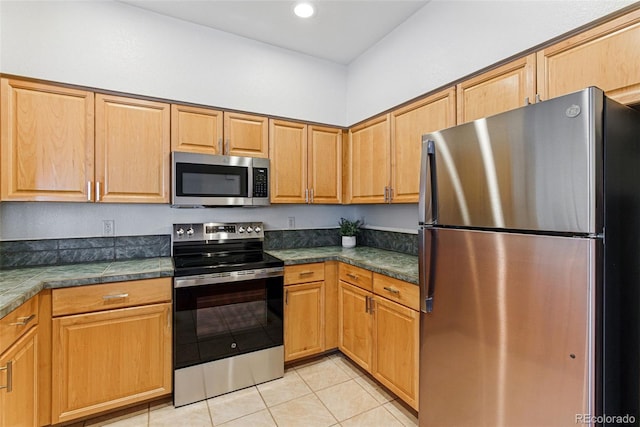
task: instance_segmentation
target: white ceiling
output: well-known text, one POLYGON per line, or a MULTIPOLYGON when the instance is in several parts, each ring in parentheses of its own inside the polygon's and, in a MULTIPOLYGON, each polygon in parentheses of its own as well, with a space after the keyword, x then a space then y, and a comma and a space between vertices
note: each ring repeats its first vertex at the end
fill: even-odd
POLYGON ((119 0, 125 3, 162 14, 288 49, 341 64, 349 63, 372 46, 426 4, 430 0, 310 0, 317 10, 312 18, 302 19, 293 14, 293 8, 298 1, 286 0, 119 0))

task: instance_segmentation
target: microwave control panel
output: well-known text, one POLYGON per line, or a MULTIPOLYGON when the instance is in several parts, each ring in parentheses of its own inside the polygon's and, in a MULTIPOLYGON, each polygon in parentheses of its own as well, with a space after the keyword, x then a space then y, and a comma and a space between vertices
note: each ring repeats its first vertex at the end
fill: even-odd
POLYGON ((268 197, 268 168, 253 168, 253 197, 257 197, 264 198, 268 197))

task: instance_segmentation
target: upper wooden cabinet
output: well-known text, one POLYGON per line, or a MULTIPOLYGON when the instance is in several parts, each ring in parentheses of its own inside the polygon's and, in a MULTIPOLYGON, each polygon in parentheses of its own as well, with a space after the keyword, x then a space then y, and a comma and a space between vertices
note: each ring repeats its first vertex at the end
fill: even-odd
POLYGON ((96 201, 108 202, 169 203, 170 173, 170 111, 169 104, 116 96, 96 94, 96 201))
POLYGON ((269 153, 269 138, 268 121, 267 117, 255 115, 231 112, 224 112, 224 153, 229 155, 267 158, 269 153))
POLYGON ((596 86, 605 91, 608 96, 624 104, 635 104, 640 102, 640 9, 546 48, 537 53, 538 69, 538 90, 543 100, 573 92, 589 86, 596 86))
POLYGON ((393 203, 417 203, 419 195, 420 161, 422 146, 421 140, 422 135, 455 125, 456 119, 455 88, 451 88, 391 112, 391 178, 389 200, 393 203))
POLYGON ((419 191, 420 162, 422 143, 422 135, 455 125, 456 98, 455 89, 450 88, 393 111, 389 114, 373 119, 351 129, 348 156, 349 160, 346 166, 347 184, 347 194, 351 203, 414 203, 418 201, 419 191))
POLYGON ((1 92, 1 198, 6 201, 88 201, 89 184, 94 180, 94 93, 57 86, 4 78, 0 80, 1 92))
POLYGON ((528 102, 534 102, 536 91, 536 54, 530 54, 458 84, 457 89, 457 123, 460 124, 524 106, 528 102))
POLYGON ((207 108, 173 104, 171 108, 171 150, 176 151, 211 154, 257 157, 268 157, 268 133, 267 118, 262 116, 228 112, 207 108))
POLYGON ((171 105, 171 150, 207 154, 223 154, 224 150, 223 141, 223 112, 218 110, 174 104, 171 105))
POLYGON ((390 180, 390 115, 386 114, 375 118, 350 129, 349 134, 347 185, 347 197, 351 203, 383 203, 387 202, 390 180))
POLYGON ((309 125, 302 123, 271 119, 269 126, 270 130, 271 196, 271 203, 341 203, 341 196, 342 133, 341 129, 309 125))
POLYGON ((168 104, 100 94, 53 85, 4 78, 0 81, 2 104, 1 122, 2 134, 2 175, 1 184, 2 201, 42 201, 160 203, 169 203, 169 191, 170 113, 168 104))

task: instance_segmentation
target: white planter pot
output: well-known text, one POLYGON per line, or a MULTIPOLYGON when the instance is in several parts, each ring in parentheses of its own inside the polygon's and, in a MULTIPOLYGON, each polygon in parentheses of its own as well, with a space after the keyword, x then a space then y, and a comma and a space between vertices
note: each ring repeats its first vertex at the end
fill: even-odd
POLYGON ((356 246, 356 236, 342 236, 342 246, 345 248, 352 248, 356 246))

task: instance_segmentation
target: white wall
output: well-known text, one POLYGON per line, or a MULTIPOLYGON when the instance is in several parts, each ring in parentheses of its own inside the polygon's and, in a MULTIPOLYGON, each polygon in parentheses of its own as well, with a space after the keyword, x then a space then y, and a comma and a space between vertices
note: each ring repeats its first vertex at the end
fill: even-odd
POLYGON ((346 67, 269 45, 143 10, 126 4, 110 1, 2 1, 2 12, 0 16, 0 58, 0 72, 130 93, 338 125, 345 125, 346 91, 346 67))
POLYGON ((531 0, 509 1, 452 1, 432 0, 400 26, 349 65, 347 87, 347 123, 352 124, 358 122, 544 42, 631 4, 631 0, 577 0, 545 1, 531 0))
POLYGON ((295 217, 295 229, 320 228, 336 228, 341 217, 355 218, 355 206, 343 206, 273 205, 263 208, 227 208, 183 209, 171 208, 167 205, 149 205, 57 203, 35 202, 3 202, 0 206, 0 236, 5 240, 86 237, 102 236, 102 220, 115 220, 115 235, 120 236, 158 234, 171 234, 171 225, 175 223, 208 222, 263 221, 266 230, 277 230, 288 229, 288 217, 295 217))
MULTIPOLYGON (((628 5, 630 0, 544 1, 432 1, 347 67, 320 60, 225 33, 159 15, 116 2, 90 1, 0 1, 0 72, 137 94, 339 125, 350 125, 628 5)), ((286 229, 288 216, 296 216, 296 228, 334 227, 340 217, 364 218, 369 227, 415 233, 417 222, 417 205, 343 206, 321 206, 273 205, 269 208, 239 209, 176 210, 167 206, 139 205, 28 203, 1 203, 0 208, 0 239, 101 236, 103 219, 115 219, 116 235, 166 234, 172 223, 196 221, 263 220, 268 229, 286 229)))

